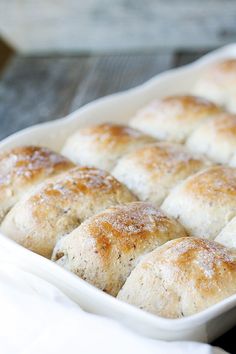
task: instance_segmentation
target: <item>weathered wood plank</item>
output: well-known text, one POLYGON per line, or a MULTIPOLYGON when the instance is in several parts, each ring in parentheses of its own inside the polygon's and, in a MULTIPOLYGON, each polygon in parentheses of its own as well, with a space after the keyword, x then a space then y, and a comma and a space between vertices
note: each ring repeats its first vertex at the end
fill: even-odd
POLYGON ((208 52, 209 52, 209 50, 205 50, 199 49, 200 50, 192 51, 179 51, 177 50, 174 55, 173 62, 173 66, 176 67, 177 67, 191 63, 196 60, 200 58, 208 52))
POLYGON ((67 114, 82 105, 97 98, 111 93, 129 88, 142 82, 161 71, 168 69, 171 65, 171 54, 126 55, 117 55, 106 57, 100 57, 40 58, 17 57, 12 60, 4 74, 0 86, 0 116, 1 122, 0 139, 27 126, 58 118, 67 114))
POLYGON ((65 51, 106 52, 161 48, 208 48, 222 45, 234 41, 236 36, 236 2, 231 0, 206 0, 202 3, 197 0, 151 0, 147 2, 142 0, 118 0, 114 1, 106 0, 91 0, 87 1, 69 0, 47 0, 43 1, 27 0, 22 1, 16 0, 0 0, 0 31, 15 47, 25 53, 65 51))
POLYGON ((87 58, 33 58, 15 57, 9 64, 2 78, 0 85, 0 116, 1 122, 0 139, 27 126, 54 119, 67 114, 69 111, 71 102, 77 89, 78 83, 82 82, 87 73, 88 65, 87 58))
POLYGON ((91 57, 89 60, 91 69, 85 81, 78 88, 71 106, 72 111, 82 105, 102 96, 125 90, 136 86, 146 81, 155 75, 172 67, 173 54, 170 52, 159 52, 161 53, 145 54, 119 55, 99 56, 91 57))

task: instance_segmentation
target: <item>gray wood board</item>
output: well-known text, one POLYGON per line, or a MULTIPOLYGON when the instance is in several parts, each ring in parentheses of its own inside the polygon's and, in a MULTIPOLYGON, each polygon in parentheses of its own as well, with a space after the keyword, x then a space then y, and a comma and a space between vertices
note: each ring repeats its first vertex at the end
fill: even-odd
POLYGON ((1 139, 12 133, 28 126, 49 120, 52 120, 64 116, 82 105, 99 97, 130 88, 143 82, 162 71, 166 70, 171 67, 175 57, 169 53, 152 54, 116 55, 88 57, 39 58, 33 57, 15 57, 11 60, 2 77, 0 84, 0 120, 1 124, 0 137, 1 139))
POLYGON ((231 0, 207 0, 203 1, 195 0, 150 0, 146 1, 140 0, 89 0, 85 1, 71 0, 47 0, 43 1, 27 0, 22 1, 16 0, 0 0, 0 32, 15 48, 24 53, 49 52, 58 52, 78 51, 95 53, 104 52, 143 50, 151 50, 155 48, 208 48, 222 45, 236 40, 236 2, 231 0))
POLYGON ((86 78, 82 85, 78 85, 78 88, 72 103, 71 110, 74 110, 82 105, 99 97, 107 95, 134 87, 144 82, 159 73, 169 69, 173 65, 174 55, 170 52, 166 52, 162 53, 144 54, 122 55, 96 56, 89 59, 90 65, 90 69, 86 78))

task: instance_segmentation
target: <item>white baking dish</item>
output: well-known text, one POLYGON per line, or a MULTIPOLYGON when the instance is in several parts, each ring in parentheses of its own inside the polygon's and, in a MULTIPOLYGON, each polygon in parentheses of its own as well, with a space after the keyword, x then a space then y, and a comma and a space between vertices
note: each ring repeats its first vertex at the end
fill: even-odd
MULTIPOLYGON (((202 312, 192 316, 180 319, 166 319, 155 316, 120 301, 102 292, 56 264, 24 248, 0 233, 0 249, 4 251, 12 261, 27 270, 42 277, 55 285, 87 311, 111 317, 116 319, 142 334, 154 338, 170 340, 188 340, 211 341, 225 332, 236 324, 236 294, 202 312)), ((97 100, 76 111, 65 118, 28 128, 9 137, 0 143, 1 150, 15 146, 29 144, 36 144, 49 147, 55 150, 59 151, 66 137, 77 128, 96 122, 110 121, 127 123, 130 117, 142 106, 153 98, 173 94, 190 92, 194 83, 202 70, 209 64, 222 58, 231 57, 236 57, 236 45, 231 45, 210 53, 194 63, 178 69, 171 70, 155 77, 144 84, 134 89, 97 100)))

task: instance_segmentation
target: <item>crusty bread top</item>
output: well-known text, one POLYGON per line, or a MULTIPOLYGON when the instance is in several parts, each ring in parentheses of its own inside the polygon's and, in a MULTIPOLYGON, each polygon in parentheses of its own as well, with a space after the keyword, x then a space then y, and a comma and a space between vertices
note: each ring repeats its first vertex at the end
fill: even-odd
POLYGON ((112 207, 91 217, 83 222, 80 226, 67 235, 60 239, 55 247, 52 258, 56 262, 101 289, 113 295, 116 295, 132 270, 138 262, 139 257, 147 253, 171 239, 187 236, 186 232, 179 223, 148 203, 138 202, 131 203, 112 207))
POLYGON ((38 178, 38 175, 42 173, 49 176, 53 174, 58 170, 63 170, 75 166, 67 158, 49 149, 44 147, 34 146, 20 146, 22 147, 17 147, 5 152, 0 153, 0 175, 1 181, 0 188, 2 189, 5 184, 10 184, 14 178, 14 183, 19 182, 24 183, 38 178))
POLYGON ((125 156, 124 159, 132 160, 137 166, 141 165, 144 170, 148 171, 153 173, 152 177, 156 179, 157 175, 161 176, 166 173, 170 173, 170 171, 174 174, 179 174, 183 173, 186 177, 190 173, 192 173, 204 166, 204 161, 201 160, 190 155, 188 151, 184 149, 181 145, 165 142, 161 142, 141 148, 130 154, 125 156))
POLYGON ((118 124, 112 123, 101 123, 101 124, 89 126, 89 127, 82 128, 78 131, 82 135, 86 136, 92 139, 102 147, 105 148, 111 145, 118 144, 122 144, 131 140, 134 138, 143 138, 143 134, 139 131, 131 128, 125 125, 118 124))
POLYGON ((71 168, 75 165, 63 156, 51 150, 44 147, 32 146, 24 146, 20 147, 17 147, 0 154, 0 213, 2 218, 5 213, 15 202, 19 200, 20 196, 31 187, 43 180, 49 177, 71 168))
POLYGON ((183 143, 199 123, 200 124, 204 119, 217 115, 221 110, 218 106, 203 98, 187 95, 177 95, 175 96, 170 96, 155 100, 138 112, 136 116, 131 120, 130 125, 134 128, 139 129, 144 132, 161 140, 165 140, 183 143))
POLYGON ((193 90, 195 94, 203 96, 219 104, 227 107, 227 109, 233 112, 236 112, 236 106, 235 102, 236 92, 236 59, 228 59, 219 61, 208 66, 202 73, 197 81, 193 90))
POLYGON ((216 165, 199 172, 194 175, 189 177, 174 188, 164 201, 161 207, 167 214, 178 219, 184 226, 190 235, 203 238, 214 239, 225 225, 236 215, 236 169, 229 167, 216 165))
POLYGON ((31 196, 28 200, 32 207, 33 215, 42 220, 42 218, 48 216, 48 212, 47 208, 50 204, 50 209, 53 208, 57 209, 59 207, 58 202, 62 208, 64 204, 69 208, 71 203, 82 196, 90 196, 96 198, 104 196, 104 198, 112 196, 117 196, 118 200, 120 195, 125 194, 131 199, 135 199, 135 197, 131 197, 131 193, 119 182, 113 177, 105 171, 96 168, 82 167, 76 167, 70 171, 40 186, 31 196))
POLYGON ((196 174, 185 181, 185 188, 186 193, 197 198, 202 197, 208 201, 226 204, 232 201, 235 206, 236 202, 235 200, 236 196, 236 169, 231 167, 223 166, 218 166, 216 165, 196 174))
POLYGON ((104 209, 113 205, 134 201, 136 199, 129 190, 113 177, 104 171, 95 168, 77 167, 65 173, 43 182, 28 193, 24 195, 20 201, 14 206, 4 219, 1 229, 8 236, 27 248, 47 257, 50 257, 53 248, 58 238, 67 233, 70 232, 88 217, 104 209))
MULTIPOLYGON (((236 275, 236 252, 230 250, 216 242, 199 238, 189 237, 179 238, 165 244, 165 246, 154 252, 152 261, 143 262, 147 267, 157 261, 163 264, 170 264, 174 267, 185 270, 189 275, 196 270, 195 277, 195 281, 196 287, 209 293, 212 289, 207 287, 211 286, 211 284, 205 287, 202 281, 207 281, 208 278, 214 278, 217 282, 222 276, 219 271, 221 267, 229 271, 234 270, 236 275)), ((235 287, 236 289, 236 282, 235 287)))
POLYGON ((141 114, 146 112, 147 116, 154 113, 163 120, 170 119, 176 120, 180 123, 191 121, 199 120, 201 116, 211 115, 219 112, 220 110, 218 106, 211 102, 201 97, 194 96, 188 95, 177 95, 175 96, 170 96, 154 101, 142 111, 141 109, 140 115, 141 114))
POLYGON ((204 73, 203 77, 207 80, 211 80, 211 81, 223 86, 227 85, 227 87, 229 83, 235 83, 236 77, 236 59, 226 59, 217 62, 209 67, 207 69, 204 73))
POLYGON ((169 96, 165 97, 161 100, 153 101, 153 108, 157 108, 160 109, 160 113, 166 113, 166 114, 174 117, 181 122, 192 120, 197 120, 201 115, 212 114, 219 112, 219 107, 213 103, 201 97, 194 96, 190 95, 177 95, 175 96, 169 96))
POLYGON ((209 165, 207 161, 201 160, 192 156, 179 144, 167 142, 161 142, 154 144, 137 149, 136 151, 126 155, 121 159, 120 159, 112 173, 119 180, 123 183, 141 200, 153 202, 155 206, 160 206, 169 191, 178 183, 190 175, 208 166, 209 165))
POLYGON ((202 73, 196 83, 194 90, 197 94, 203 94, 204 96, 214 100, 214 102, 218 102, 224 104, 231 100, 231 94, 235 93, 236 73, 236 59, 225 59, 227 60, 222 60, 208 66, 202 73))
POLYGON ((213 241, 205 240, 198 238, 189 237, 187 238, 180 238, 170 241, 159 247, 144 257, 133 271, 117 297, 146 310, 165 317, 176 318, 191 315, 200 311, 220 301, 236 292, 236 253, 213 241))
POLYGON ((212 71, 213 70, 217 70, 219 72, 229 72, 231 73, 232 71, 236 73, 236 59, 234 58, 230 58, 232 59, 226 59, 218 62, 214 65, 211 66, 212 71))
POLYGON ((110 250, 114 242, 116 242, 116 244, 122 252, 128 252, 137 248, 141 248, 142 244, 145 250, 147 239, 160 238, 160 244, 163 243, 162 236, 165 241, 181 233, 184 235, 185 231, 179 223, 173 219, 167 216, 161 211, 149 203, 138 202, 134 202, 125 205, 112 207, 90 219, 87 223, 89 233, 96 241, 96 249, 105 259, 109 256, 110 250))
MULTIPOLYGON (((234 288, 236 292, 236 253, 213 241, 190 237, 188 238, 179 238, 167 243, 161 248, 154 251, 153 256, 146 262, 141 265, 144 267, 152 267, 158 264, 169 266, 173 272, 171 275, 172 279, 169 279, 172 284, 180 282, 185 283, 184 287, 188 288, 192 284, 195 289, 196 290, 201 292, 202 296, 209 297, 219 292, 228 292, 225 288, 227 281, 232 281, 234 278, 234 288)), ((203 308, 204 306, 204 297, 203 299, 203 308)))
MULTIPOLYGON (((215 133, 218 139, 232 140, 232 142, 236 142, 236 115, 228 113, 223 113, 218 116, 218 117, 203 124, 202 127, 209 127, 209 131, 211 128, 215 133)), ((216 140, 216 145, 218 142, 218 140, 216 140)))
POLYGON ((65 155, 75 162, 83 165, 101 168, 107 170, 111 170, 118 159, 126 153, 132 151, 136 148, 145 144, 155 141, 152 137, 146 135, 139 131, 123 125, 108 123, 102 123, 104 124, 95 125, 88 127, 82 128, 77 131, 68 138, 62 150, 65 155))
MULTIPOLYGON (((206 156, 216 162, 226 164, 230 163, 233 156, 236 155, 235 151, 236 149, 236 115, 231 114, 227 113, 223 113, 212 119, 204 122, 192 133, 188 139, 186 144, 189 150, 195 153, 202 154, 206 156)), ((232 161, 232 165, 234 164, 232 161)))

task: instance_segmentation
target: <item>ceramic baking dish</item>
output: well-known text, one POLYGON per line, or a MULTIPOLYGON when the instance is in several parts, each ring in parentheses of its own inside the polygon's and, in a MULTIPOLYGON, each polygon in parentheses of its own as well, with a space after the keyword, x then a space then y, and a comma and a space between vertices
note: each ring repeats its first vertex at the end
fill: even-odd
MULTIPOLYGON (((10 261, 35 274, 55 285, 87 311, 116 319, 136 331, 148 337, 169 340, 195 340, 209 342, 222 334, 236 324, 236 294, 201 312, 189 317, 178 319, 166 319, 148 313, 118 300, 106 294, 92 286, 73 274, 54 263, 22 247, 0 233, 0 248, 10 261)), ((207 66, 221 58, 236 57, 236 44, 215 51, 203 57, 199 60, 187 66, 160 74, 139 87, 97 100, 79 109, 65 118, 28 128, 9 137, 0 143, 1 150, 27 144, 36 144, 49 147, 55 150, 59 151, 68 135, 78 128, 94 123, 110 121, 122 123, 127 123, 130 117, 141 107, 154 98, 161 97, 172 94, 189 93, 202 70, 207 66)))

